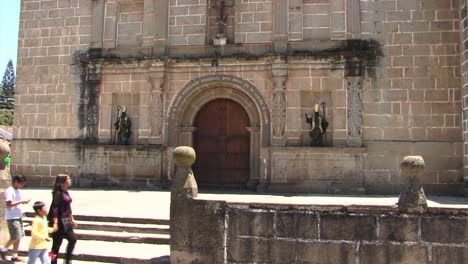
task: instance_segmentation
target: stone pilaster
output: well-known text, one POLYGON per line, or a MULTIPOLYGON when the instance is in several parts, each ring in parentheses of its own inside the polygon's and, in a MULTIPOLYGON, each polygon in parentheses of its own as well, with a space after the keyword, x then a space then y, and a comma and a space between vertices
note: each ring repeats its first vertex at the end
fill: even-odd
MULTIPOLYGON (((338 40, 345 39, 346 35, 346 19, 345 0, 331 0, 330 3, 330 36, 332 40, 338 40)), ((357 4, 359 5, 359 1, 357 4)))
POLYGON ((93 5, 92 28, 91 45, 90 43, 91 48, 102 48, 103 42, 104 19, 104 13, 105 9, 104 0, 93 0, 93 5))
POLYGON ((283 146, 285 145, 286 114, 286 97, 285 93, 287 77, 288 73, 287 67, 287 63, 283 61, 279 60, 272 64, 272 78, 274 86, 272 101, 271 113, 272 121, 272 130, 273 134, 272 141, 272 145, 283 146))
POLYGON ((250 171, 249 180, 247 184, 247 188, 253 190, 255 190, 260 181, 260 177, 259 173, 255 173, 259 171, 260 163, 261 162, 257 156, 258 155, 251 155, 259 152, 256 150, 260 148, 260 141, 259 143, 260 135, 260 127, 247 127, 248 132, 249 130, 250 136, 250 140, 252 141, 250 145, 250 154, 251 152, 250 161, 250 167, 251 167, 250 171))
POLYGON ((115 48, 116 46, 116 41, 117 21, 117 17, 118 3, 116 2, 106 2, 105 7, 104 27, 103 44, 103 48, 115 48))
POLYGON ((347 143, 348 147, 360 147, 363 145, 362 132, 362 78, 359 76, 351 76, 347 78, 348 85, 347 90, 347 131, 347 143))
POLYGON ((99 98, 100 92, 99 87, 101 80, 102 76, 101 71, 102 65, 98 64, 88 64, 86 68, 86 86, 83 97, 84 101, 85 109, 85 139, 90 143, 96 143, 98 138, 97 134, 99 119, 99 98))
POLYGON ((169 0, 144 0, 144 15, 143 42, 143 46, 152 46, 154 51, 155 55, 160 55, 165 53, 167 46, 167 39, 168 17, 168 12, 169 0))
POLYGON ((274 23, 273 27, 274 31, 273 40, 273 45, 274 51, 279 53, 287 51, 288 33, 288 1, 273 1, 273 23, 274 23))
POLYGON ((163 96, 164 86, 164 79, 150 79, 150 84, 152 88, 151 95, 151 113, 150 117, 151 127, 151 144, 161 143, 163 122, 164 106, 163 96))
POLYGON ((346 3, 346 16, 347 34, 347 38, 350 39, 359 39, 361 38, 360 17, 360 0, 347 0, 346 3))

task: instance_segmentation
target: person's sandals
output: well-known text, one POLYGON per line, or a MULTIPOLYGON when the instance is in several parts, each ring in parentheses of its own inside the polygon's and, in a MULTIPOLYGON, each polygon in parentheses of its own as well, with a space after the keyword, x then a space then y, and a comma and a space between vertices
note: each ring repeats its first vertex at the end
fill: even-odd
POLYGON ((21 258, 18 256, 19 257, 11 258, 11 261, 16 262, 25 262, 25 260, 21 258))

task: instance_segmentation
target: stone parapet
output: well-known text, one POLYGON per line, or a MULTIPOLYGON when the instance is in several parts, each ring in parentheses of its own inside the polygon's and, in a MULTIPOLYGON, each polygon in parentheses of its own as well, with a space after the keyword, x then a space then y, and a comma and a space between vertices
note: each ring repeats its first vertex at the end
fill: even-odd
POLYGON ((304 262, 340 264, 345 263, 361 264, 380 263, 465 263, 468 248, 466 241, 468 226, 468 211, 464 209, 440 208, 430 208, 423 214, 400 214, 396 207, 376 206, 330 206, 283 204, 239 203, 194 199, 193 203, 196 211, 179 212, 187 218, 192 219, 190 232, 184 235, 190 239, 186 245, 192 245, 185 256, 187 260, 195 261, 201 255, 210 252, 210 259, 202 263, 249 263, 253 262, 272 263, 287 263, 293 259, 304 262), (451 252, 445 255, 441 252, 451 252))

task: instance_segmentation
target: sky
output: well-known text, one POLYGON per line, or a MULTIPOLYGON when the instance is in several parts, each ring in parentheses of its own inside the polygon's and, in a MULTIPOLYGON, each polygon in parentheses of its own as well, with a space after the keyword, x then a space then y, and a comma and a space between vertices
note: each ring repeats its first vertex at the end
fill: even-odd
POLYGON ((10 58, 13 60, 13 64, 16 70, 17 60, 18 32, 19 28, 20 0, 0 0, 0 82, 5 70, 8 62, 10 58))

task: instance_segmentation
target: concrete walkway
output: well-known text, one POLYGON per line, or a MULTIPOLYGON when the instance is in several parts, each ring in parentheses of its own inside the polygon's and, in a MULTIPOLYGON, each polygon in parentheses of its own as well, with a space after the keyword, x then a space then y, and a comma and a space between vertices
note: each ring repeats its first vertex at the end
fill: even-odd
MULTIPOLYGON (((170 211, 170 191, 98 190, 69 189, 73 200, 72 206, 75 215, 87 215, 110 216, 161 219, 169 219, 170 211)), ((203 191, 199 193, 198 199, 224 200, 230 202, 247 202, 285 204, 293 204, 340 205, 367 205, 394 206, 398 200, 398 196, 356 196, 334 195, 302 195, 272 194, 245 192, 231 192, 227 193, 217 192, 212 192, 208 193, 203 191)), ((428 207, 468 208, 468 198, 460 197, 428 196, 428 207)), ((25 197, 31 198, 30 206, 24 206, 25 211, 32 211, 32 205, 34 201, 41 200, 50 205, 51 199, 51 191, 47 189, 29 189, 26 187, 23 191, 25 197)))

